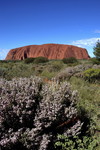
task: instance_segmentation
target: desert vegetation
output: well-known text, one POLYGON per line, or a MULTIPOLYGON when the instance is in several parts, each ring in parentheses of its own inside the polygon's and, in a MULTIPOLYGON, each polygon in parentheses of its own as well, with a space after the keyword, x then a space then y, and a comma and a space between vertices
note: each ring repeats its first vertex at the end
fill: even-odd
POLYGON ((62 61, 66 64, 77 63, 79 61, 77 59, 73 57, 68 57, 70 58, 63 58, 62 61))
MULTIPOLYGON (((100 150, 100 113, 99 109, 100 105, 100 65, 91 60, 81 60, 69 62, 66 63, 62 60, 48 60, 44 58, 28 58, 25 60, 17 61, 0 61, 0 150, 15 150, 19 149, 24 150, 63 150, 100 150)), ((71 60, 75 60, 72 57, 71 60)))

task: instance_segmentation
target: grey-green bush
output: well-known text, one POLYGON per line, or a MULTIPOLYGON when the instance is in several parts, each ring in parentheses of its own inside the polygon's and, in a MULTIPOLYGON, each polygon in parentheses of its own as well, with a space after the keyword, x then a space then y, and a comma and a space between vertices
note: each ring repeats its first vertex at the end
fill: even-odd
POLYGON ((65 64, 76 63, 79 61, 74 57, 69 57, 71 58, 63 58, 62 60, 65 64))
POLYGON ((44 63, 48 62, 48 58, 44 57, 40 56, 42 57, 36 57, 34 61, 34 63, 38 64, 39 63, 44 63))
POLYGON ((5 77, 6 71, 8 69, 4 68, 0 68, 0 77, 5 77))
POLYGON ((19 149, 24 150, 50 150, 54 149, 54 144, 57 137, 57 134, 64 134, 65 136, 72 137, 76 135, 81 135, 81 132, 83 132, 84 122, 85 121, 80 119, 84 116, 80 117, 79 115, 76 108, 77 96, 77 92, 75 91, 71 91, 70 86, 68 83, 64 82, 63 84, 59 85, 58 83, 54 82, 50 84, 43 84, 43 83, 40 78, 35 77, 35 78, 30 77, 32 78, 27 78, 13 79, 12 81, 8 81, 4 79, 0 79, 0 150, 15 150, 19 149))
POLYGON ((98 68, 98 65, 94 66, 96 65, 93 66, 92 64, 82 64, 84 65, 79 65, 71 67, 68 67, 63 70, 57 74, 58 75, 54 78, 57 80, 59 80, 59 82, 65 80, 65 79, 68 80, 73 76, 81 76, 79 77, 84 76, 82 74, 84 70, 86 70, 92 67, 94 67, 98 68))
POLYGON ((84 72, 84 78, 89 81, 92 82, 96 81, 100 81, 100 69, 96 69, 93 68, 86 70, 84 72))
POLYGON ((91 58, 90 61, 94 64, 98 64, 99 65, 100 64, 100 60, 96 58, 91 58))
POLYGON ((29 64, 29 63, 33 63, 35 59, 36 58, 26 58, 24 61, 24 63, 29 64))
POLYGON ((98 141, 99 139, 95 137, 89 137, 85 136, 81 137, 75 136, 72 138, 62 135, 58 135, 58 139, 55 144, 55 148, 58 150, 97 150, 97 145, 100 143, 98 141))

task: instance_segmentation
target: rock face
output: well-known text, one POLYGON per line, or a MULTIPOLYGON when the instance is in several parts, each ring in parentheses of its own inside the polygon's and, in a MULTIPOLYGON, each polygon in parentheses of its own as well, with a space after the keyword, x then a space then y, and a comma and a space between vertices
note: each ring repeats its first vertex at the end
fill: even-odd
POLYGON ((61 59, 65 58, 74 57, 78 59, 88 59, 90 58, 86 49, 75 46, 70 45, 56 44, 45 44, 41 45, 33 45, 21 47, 19 48, 11 49, 7 55, 6 60, 22 60, 26 58, 33 57, 37 57, 41 56, 46 57, 49 59, 61 59))

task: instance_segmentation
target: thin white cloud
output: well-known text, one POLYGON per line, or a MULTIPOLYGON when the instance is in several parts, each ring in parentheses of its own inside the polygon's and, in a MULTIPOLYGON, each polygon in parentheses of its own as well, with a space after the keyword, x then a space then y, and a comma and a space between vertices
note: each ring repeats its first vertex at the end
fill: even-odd
POLYGON ((90 39, 85 39, 74 41, 73 40, 72 44, 80 47, 93 46, 95 45, 98 40, 100 40, 100 38, 88 38, 90 39))
POLYGON ((6 56, 9 51, 9 49, 6 49, 0 48, 0 60, 6 59, 5 58, 6 56))
POLYGON ((100 30, 95 30, 94 33, 100 33, 100 30))

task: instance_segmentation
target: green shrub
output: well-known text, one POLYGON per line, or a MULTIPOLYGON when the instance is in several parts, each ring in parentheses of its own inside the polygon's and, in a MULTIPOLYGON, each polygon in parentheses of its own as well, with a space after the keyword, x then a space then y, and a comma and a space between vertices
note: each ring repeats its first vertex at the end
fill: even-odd
POLYGON ((66 136, 62 135, 58 135, 58 140, 55 144, 55 148, 58 150, 60 147, 60 150, 96 150, 97 144, 98 146, 98 140, 100 140, 94 137, 90 137, 84 136, 81 138, 77 137, 79 136, 75 136, 72 138, 73 137, 70 138, 66 136))
POLYGON ((100 69, 96 69, 93 68, 89 69, 85 71, 84 72, 84 78, 89 81, 93 81, 93 82, 97 80, 100 80, 100 69))
POLYGON ((34 63, 38 64, 39 63, 44 63, 48 62, 48 58, 44 57, 40 56, 42 57, 39 57, 35 58, 34 63))
POLYGON ((44 70, 41 74, 42 77, 45 77, 49 79, 53 78, 55 75, 55 73, 53 72, 49 72, 48 70, 44 70))
POLYGON ((0 60, 0 63, 12 63, 21 62, 23 60, 0 60))
POLYGON ((35 69, 35 73, 34 71, 35 75, 37 75, 41 74, 44 70, 45 69, 44 66, 39 64, 40 65, 34 65, 36 66, 35 69))
POLYGON ((62 61, 54 61, 54 63, 53 61, 49 67, 48 65, 48 71, 52 72, 56 72, 60 71, 63 67, 64 65, 62 61))
POLYGON ((72 57, 68 58, 63 58, 62 61, 66 64, 73 63, 77 63, 78 61, 76 58, 72 57))
POLYGON ((77 90, 79 95, 80 100, 79 100, 77 104, 78 110, 79 112, 83 112, 83 110, 84 108, 86 113, 87 111, 88 118, 91 118, 91 125, 90 125, 91 127, 89 129, 91 133, 93 133, 94 136, 94 129, 100 130, 100 108, 99 110, 100 101, 99 97, 100 93, 100 88, 99 84, 96 83, 96 84, 91 83, 86 81, 81 78, 72 77, 70 80, 70 84, 72 85, 72 89, 75 90, 77 90))
POLYGON ((91 58, 90 61, 94 64, 100 64, 100 59, 95 58, 91 58))
POLYGON ((26 58, 24 61, 24 63, 29 64, 29 63, 33 63, 35 59, 36 58, 26 58))
POLYGON ((6 73, 6 68, 0 68, 0 77, 4 77, 6 73))

